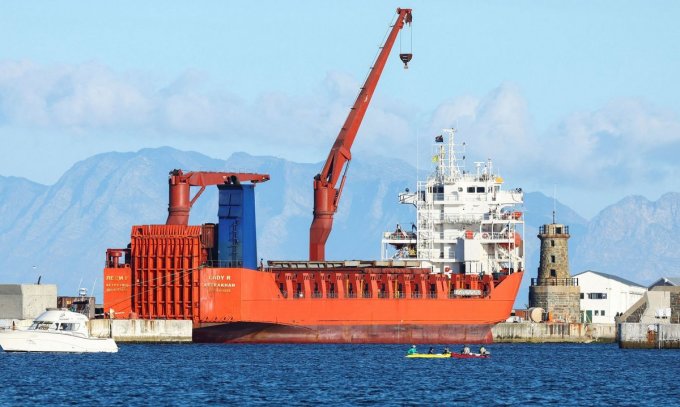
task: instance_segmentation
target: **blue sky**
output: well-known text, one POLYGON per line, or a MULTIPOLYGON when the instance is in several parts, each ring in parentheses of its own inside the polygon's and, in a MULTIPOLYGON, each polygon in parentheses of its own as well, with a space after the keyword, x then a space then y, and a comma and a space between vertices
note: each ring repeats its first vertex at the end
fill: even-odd
POLYGON ((337 2, 209 2, 2 2, 0 11, 0 175, 24 177, 51 185, 75 162, 104 151, 130 151, 164 145, 202 152, 217 158, 226 158, 234 151, 273 155, 308 163, 324 160, 398 6, 414 8, 413 61, 405 72, 394 50, 355 144, 355 150, 397 157, 414 164, 427 162, 429 143, 442 127, 456 126, 473 160, 493 158, 510 185, 551 194, 556 185, 558 198, 588 218, 629 193, 655 199, 664 192, 680 190, 680 171, 675 157, 680 153, 680 55, 678 51, 680 3, 669 1, 479 2, 433 1, 413 3, 349 1, 337 2))

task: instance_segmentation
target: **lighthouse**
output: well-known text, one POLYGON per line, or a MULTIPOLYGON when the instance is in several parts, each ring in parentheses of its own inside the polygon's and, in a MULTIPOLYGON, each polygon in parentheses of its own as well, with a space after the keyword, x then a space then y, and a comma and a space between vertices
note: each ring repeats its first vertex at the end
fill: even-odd
POLYGON ((547 312, 549 321, 562 322, 579 322, 580 308, 580 290, 578 286, 578 280, 571 277, 569 270, 568 243, 569 236, 569 226, 553 222, 540 227, 538 237, 541 241, 540 252, 540 262, 536 279, 532 279, 529 294, 529 301, 530 307, 541 307, 547 312))

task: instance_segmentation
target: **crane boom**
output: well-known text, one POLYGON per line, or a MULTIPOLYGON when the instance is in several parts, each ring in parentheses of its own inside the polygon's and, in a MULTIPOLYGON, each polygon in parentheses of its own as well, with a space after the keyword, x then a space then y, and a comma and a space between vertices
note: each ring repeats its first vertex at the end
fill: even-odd
MULTIPOLYGON (((336 139, 323 168, 322 172, 316 175, 313 182, 314 190, 314 206, 313 219, 310 229, 310 261, 325 261, 325 244, 332 228, 333 217, 336 212, 346 177, 347 166, 351 158, 351 147, 361 124, 398 33, 406 23, 410 24, 412 20, 412 10, 399 8, 397 12, 398 16, 370 72, 336 139), (342 172, 342 179, 338 188, 336 186, 342 172)), ((411 54, 402 54, 401 58, 405 65, 411 58, 411 54)))
POLYGON ((168 181, 169 187, 169 196, 168 217, 166 221, 166 225, 188 225, 189 213, 192 206, 203 192, 206 186, 228 184, 236 184, 244 182, 258 183, 268 181, 271 177, 267 174, 245 173, 219 172, 189 172, 185 173, 180 169, 176 169, 170 172, 168 181), (191 199, 190 192, 190 186, 198 186, 202 188, 191 199))

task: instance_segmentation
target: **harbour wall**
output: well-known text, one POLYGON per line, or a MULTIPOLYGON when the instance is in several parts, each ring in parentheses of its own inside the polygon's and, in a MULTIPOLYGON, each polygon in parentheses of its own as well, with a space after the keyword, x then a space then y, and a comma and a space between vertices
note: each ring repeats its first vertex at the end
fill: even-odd
POLYGON ((39 315, 48 308, 55 308, 57 305, 57 286, 52 284, 0 284, 0 319, 5 320, 31 320, 39 315))
POLYGON ((658 323, 654 324, 642 323, 620 323, 618 330, 619 334, 617 338, 618 342, 620 348, 657 349, 680 349, 680 324, 674 323, 658 323))
POLYGON ((105 319, 96 319, 89 322, 90 335, 94 337, 107 338, 113 338, 116 342, 123 343, 177 343, 192 342, 192 320, 145 320, 137 319, 127 320, 105 319))
POLYGON ((587 343, 595 342, 604 343, 611 343, 616 341, 616 324, 586 323, 544 323, 522 322, 519 323, 499 323, 492 328, 493 340, 496 343, 587 343))

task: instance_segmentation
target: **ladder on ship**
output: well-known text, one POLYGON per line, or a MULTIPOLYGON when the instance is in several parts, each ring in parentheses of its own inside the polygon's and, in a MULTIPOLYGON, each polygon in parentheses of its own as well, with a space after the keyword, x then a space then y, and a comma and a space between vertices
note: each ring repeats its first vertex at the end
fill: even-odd
POLYGON ((417 199, 417 257, 421 259, 430 259, 439 257, 438 253, 434 254, 434 239, 435 235, 434 222, 434 208, 433 195, 428 189, 427 182, 418 182, 418 198, 424 196, 425 199, 417 199))

